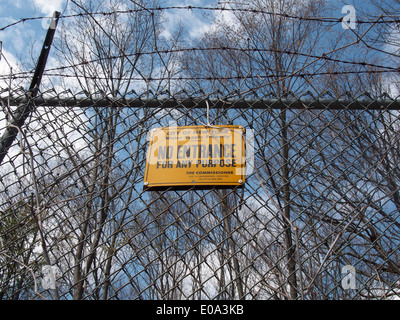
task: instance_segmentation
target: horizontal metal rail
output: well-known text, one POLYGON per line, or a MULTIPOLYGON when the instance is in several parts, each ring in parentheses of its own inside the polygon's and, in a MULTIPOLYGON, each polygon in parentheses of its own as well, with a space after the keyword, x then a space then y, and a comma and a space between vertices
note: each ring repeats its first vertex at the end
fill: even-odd
MULTIPOLYGON (((142 108, 142 107, 167 109, 174 108, 207 108, 206 100, 209 104, 209 108, 218 108, 257 109, 329 109, 336 110, 340 109, 353 110, 400 110, 400 100, 386 99, 313 99, 309 98, 299 99, 285 98, 277 99, 273 98, 265 99, 241 99, 233 100, 194 98, 187 98, 183 99, 175 98, 108 98, 101 97, 97 98, 77 96, 75 97, 53 97, 51 98, 38 97, 32 99, 33 104, 37 106, 49 106, 88 107, 107 107, 111 106, 118 107, 123 107, 142 108)), ((1 103, 6 104, 17 105, 26 102, 26 98, 13 98, 9 101, 7 96, 0 98, 1 103)))

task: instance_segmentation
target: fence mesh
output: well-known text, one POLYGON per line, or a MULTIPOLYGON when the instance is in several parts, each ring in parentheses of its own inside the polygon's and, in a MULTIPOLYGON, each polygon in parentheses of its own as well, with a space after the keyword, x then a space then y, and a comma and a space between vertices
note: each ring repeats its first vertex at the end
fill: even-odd
MULTIPOLYGON (((384 96, 337 97, 327 94, 319 96, 273 96, 227 99, 213 95, 181 92, 172 96, 131 93, 125 96, 85 95, 48 91, 29 101, 30 113, 0 167, 0 299, 194 299, 394 299, 399 297, 400 255, 400 209, 399 102, 384 96), (142 191, 149 129, 171 125, 199 125, 207 122, 206 100, 210 106, 209 123, 242 125, 254 134, 252 166, 243 188, 195 190, 142 191)), ((22 90, 2 90, 1 135, 10 123, 17 106, 26 102, 27 93, 22 90)))

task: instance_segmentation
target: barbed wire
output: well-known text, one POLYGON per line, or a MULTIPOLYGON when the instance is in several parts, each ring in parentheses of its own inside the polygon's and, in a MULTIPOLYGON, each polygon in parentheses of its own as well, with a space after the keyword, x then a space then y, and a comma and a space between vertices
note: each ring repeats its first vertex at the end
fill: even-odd
MULTIPOLYGON (((235 80, 267 79, 278 79, 281 77, 285 77, 310 78, 320 76, 330 75, 334 76, 345 75, 373 74, 390 73, 397 73, 400 71, 390 70, 362 70, 358 71, 335 71, 313 72, 307 72, 294 74, 290 73, 271 74, 263 75, 258 74, 254 75, 217 76, 184 76, 184 75, 164 77, 147 77, 147 81, 160 81, 167 80, 165 81, 187 80, 187 81, 194 80, 216 81, 235 80)), ((110 77, 104 76, 92 76, 84 75, 80 76, 69 74, 65 74, 45 73, 44 75, 49 77, 72 78, 82 78, 90 80, 110 80, 110 77)), ((140 81, 144 79, 141 77, 119 77, 114 80, 125 81, 140 81)), ((11 80, 25 79, 25 76, 18 76, 12 75, 11 80)), ((0 76, 0 80, 10 79, 6 77, 0 76)))
MULTIPOLYGON (((129 57, 136 57, 144 55, 150 55, 169 54, 189 52, 218 51, 239 51, 245 53, 275 53, 301 56, 306 58, 317 59, 344 64, 348 64, 356 66, 365 67, 378 68, 375 70, 358 70, 347 71, 345 72, 358 73, 362 73, 369 72, 373 73, 386 72, 400 72, 399 68, 395 67, 366 62, 364 61, 359 62, 329 57, 324 53, 320 55, 316 55, 288 50, 271 49, 261 48, 246 48, 228 47, 222 46, 224 47, 207 47, 203 48, 197 47, 150 51, 146 52, 137 52, 133 53, 116 55, 88 60, 73 64, 51 68, 46 69, 44 73, 50 76, 49 72, 61 71, 79 67, 98 62, 109 60, 119 59, 129 57)), ((12 79, 16 79, 31 75, 35 72, 32 71, 24 71, 20 72, 14 72, 12 75, 12 79)), ((72 77, 72 75, 58 74, 51 74, 52 76, 63 77, 72 77)), ((0 79, 9 79, 10 75, 8 74, 0 75, 0 79)), ((336 74, 333 70, 332 72, 328 72, 325 74, 336 74)))
MULTIPOLYGON (((328 75, 361 74, 398 73, 400 69, 396 67, 383 65, 364 61, 352 61, 331 57, 330 56, 339 51, 362 41, 364 36, 371 30, 374 25, 383 21, 383 14, 376 19, 362 35, 358 34, 352 29, 358 40, 319 55, 288 50, 283 50, 272 48, 243 48, 222 46, 218 47, 199 47, 168 49, 163 49, 159 50, 155 44, 155 50, 144 52, 139 52, 127 53, 118 46, 107 32, 103 28, 103 31, 118 48, 121 54, 105 57, 97 58, 90 60, 86 60, 73 64, 46 69, 43 75, 54 77, 96 79, 109 79, 100 75, 84 76, 65 74, 55 74, 54 72, 66 70, 94 63, 113 59, 126 58, 141 77, 140 79, 133 77, 125 78, 121 76, 116 78, 119 80, 143 80, 151 87, 150 81, 159 81, 166 80, 170 81, 179 80, 206 80, 213 81, 257 79, 273 79, 271 83, 283 80, 289 77, 297 77, 310 78, 315 76, 328 75), (258 53, 275 53, 300 56, 305 58, 305 65, 295 72, 284 74, 254 74, 227 76, 193 76, 183 75, 163 77, 152 77, 143 75, 136 65, 138 58, 142 55, 158 55, 162 63, 163 61, 162 54, 168 54, 189 52, 212 51, 230 51, 228 50, 241 52, 245 54, 258 53), (363 68, 371 68, 368 70, 363 69, 357 70, 313 72, 304 72, 304 70, 318 61, 326 61, 344 64, 348 64, 363 68), (135 58, 134 62, 130 61, 131 56, 135 58)), ((281 13, 275 13, 266 11, 259 9, 208 7, 190 6, 178 6, 147 8, 143 7, 134 9, 124 10, 116 10, 109 12, 90 12, 75 2, 71 1, 84 11, 80 13, 63 17, 69 17, 88 16, 97 24, 102 28, 100 23, 96 18, 97 15, 107 15, 119 13, 127 13, 147 11, 153 14, 155 10, 183 9, 190 10, 195 9, 250 12, 254 13, 271 14, 275 14, 289 18, 297 18, 303 20, 311 20, 316 21, 320 19, 328 22, 327 18, 291 16, 281 13)), ((17 73, 0 75, 0 79, 20 79, 32 74, 34 71, 24 71, 17 73)), ((28 17, 20 20, 27 21, 28 17)), ((339 22, 343 20, 334 18, 339 22)), ((391 14, 391 18, 396 17, 391 14)))
MULTIPOLYGON (((136 13, 146 11, 152 14, 157 11, 180 10, 199 10, 210 11, 233 12, 240 12, 256 14, 261 14, 275 16, 279 16, 285 18, 298 20, 319 22, 326 23, 340 23, 343 21, 342 17, 312 17, 292 15, 264 10, 260 9, 242 8, 211 7, 202 6, 167 6, 163 7, 155 7, 120 10, 106 11, 99 11, 87 13, 83 12, 74 14, 61 15, 59 19, 67 19, 87 16, 90 14, 94 16, 104 16, 118 14, 125 14, 136 13)), ((379 22, 375 22, 378 17, 374 17, 368 20, 356 19, 356 24, 386 24, 384 23, 396 24, 400 23, 400 15, 379 15, 379 22)), ((1 32, 13 26, 30 21, 46 19, 50 19, 50 16, 38 16, 36 17, 25 17, 20 19, 0 28, 1 32)))

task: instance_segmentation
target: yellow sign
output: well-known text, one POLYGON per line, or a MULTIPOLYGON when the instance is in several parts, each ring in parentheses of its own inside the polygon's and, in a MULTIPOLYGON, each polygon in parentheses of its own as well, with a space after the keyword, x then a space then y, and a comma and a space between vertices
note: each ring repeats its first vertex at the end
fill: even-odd
POLYGON ((196 126, 166 127, 153 129, 150 133, 144 180, 144 189, 171 187, 187 188, 194 187, 210 188, 214 186, 228 187, 245 184, 245 142, 244 135, 245 129, 241 126, 227 125, 229 126, 196 126))

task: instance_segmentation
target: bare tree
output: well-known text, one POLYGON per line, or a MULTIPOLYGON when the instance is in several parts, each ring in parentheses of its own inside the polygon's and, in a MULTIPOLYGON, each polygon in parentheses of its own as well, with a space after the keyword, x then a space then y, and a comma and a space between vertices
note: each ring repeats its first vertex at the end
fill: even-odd
MULTIPOLYGON (((89 155, 84 165, 70 146, 65 147, 71 158, 72 171, 76 172, 79 187, 86 196, 82 208, 82 217, 78 218, 79 230, 74 248, 73 282, 75 299, 82 299, 86 290, 87 294, 95 295, 103 299, 107 299, 113 262, 116 256, 116 246, 127 217, 131 214, 129 202, 134 191, 143 155, 140 150, 146 142, 147 122, 151 112, 146 109, 140 111, 124 108, 124 104, 117 101, 110 101, 109 106, 85 111, 88 119, 85 135, 89 155), (141 118, 135 130, 130 130, 133 120, 141 118), (91 285, 96 289, 90 293, 88 289, 91 285), (127 203, 121 203, 121 199, 126 199, 127 203), (100 291, 99 283, 104 283, 100 291), (123 160, 129 156, 131 161, 123 160), (128 143, 124 142, 124 134, 128 143), (104 267, 98 268, 101 263, 104 267)), ((77 12, 76 19, 64 23, 61 28, 62 34, 56 46, 60 60, 65 64, 61 87, 81 91, 89 97, 123 97, 135 90, 157 89, 160 85, 148 80, 158 72, 164 72, 158 66, 162 62, 145 53, 153 52, 156 44, 160 43, 160 14, 146 8, 156 8, 156 3, 152 1, 106 1, 72 1, 71 9, 77 12), (107 12, 98 16, 95 12, 107 12), (70 83, 70 76, 75 80, 70 83)))
MULTIPOLYGON (((307 20, 308 17, 321 16, 327 7, 324 1, 309 1, 305 2, 289 1, 265 1, 253 1, 251 5, 230 2, 234 23, 222 20, 216 23, 214 29, 208 33, 198 42, 198 46, 207 49, 195 55, 188 55, 183 62, 189 75, 200 74, 213 79, 206 88, 211 93, 217 90, 228 96, 236 96, 235 92, 242 93, 255 93, 259 95, 266 93, 273 93, 280 98, 293 91, 299 91, 309 87, 307 79, 296 77, 299 72, 306 71, 312 73, 322 68, 325 62, 311 58, 319 49, 328 28, 317 21, 307 20), (306 19, 295 19, 300 16, 306 19)), ((292 219, 291 208, 291 162, 296 160, 290 154, 291 145, 290 141, 292 134, 288 124, 295 114, 289 114, 286 109, 278 112, 266 113, 263 124, 269 122, 267 118, 279 120, 279 130, 272 140, 267 135, 259 143, 261 153, 266 139, 275 151, 275 155, 268 159, 264 156, 263 161, 258 164, 265 172, 266 183, 279 204, 279 211, 283 213, 282 224, 287 262, 287 283, 290 288, 290 298, 296 298, 298 294, 298 285, 295 247, 292 228, 288 222, 292 219)), ((205 85, 199 83, 191 82, 188 86, 205 85)), ((261 132, 268 128, 256 127, 261 132)), ((336 44, 332 43, 331 51, 336 44)), ((329 45, 324 45, 327 50, 329 45)))

